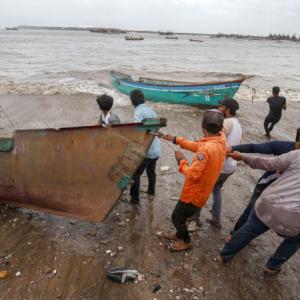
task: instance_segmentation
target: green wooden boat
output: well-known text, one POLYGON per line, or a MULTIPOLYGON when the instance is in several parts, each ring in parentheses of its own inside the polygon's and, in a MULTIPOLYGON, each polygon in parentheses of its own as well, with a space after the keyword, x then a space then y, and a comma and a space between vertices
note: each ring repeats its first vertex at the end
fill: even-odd
POLYGON ((235 94, 244 80, 244 77, 236 80, 220 82, 193 83, 169 81, 167 80, 159 80, 141 77, 134 81, 131 76, 119 72, 111 71, 112 85, 121 92, 129 95, 132 90, 137 89, 142 90, 147 100, 158 102, 162 102, 174 104, 180 104, 196 106, 209 106, 216 107, 225 98, 232 98, 235 94))

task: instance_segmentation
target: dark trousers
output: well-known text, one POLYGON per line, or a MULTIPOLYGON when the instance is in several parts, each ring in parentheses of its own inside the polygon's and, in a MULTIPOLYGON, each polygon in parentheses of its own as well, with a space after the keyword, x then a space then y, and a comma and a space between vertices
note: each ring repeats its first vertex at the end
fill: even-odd
POLYGON ((268 114, 264 121, 264 126, 266 134, 269 135, 270 133, 273 129, 276 123, 278 123, 280 121, 280 117, 271 115, 272 114, 268 114))
POLYGON ((130 194, 132 199, 136 201, 139 201, 140 186, 140 177, 146 169, 146 173, 148 178, 148 193, 152 195, 155 195, 156 178, 155 168, 156 170, 156 163, 158 159, 158 158, 153 159, 149 158, 145 158, 141 164, 136 171, 132 178, 135 182, 131 185, 130 194))
MULTIPOLYGON (((270 229, 258 218, 254 209, 253 209, 247 221, 239 230, 235 232, 230 241, 221 251, 220 254, 225 261, 229 261, 242 249, 253 239, 259 236, 270 229)), ((300 247, 300 234, 294 237, 289 237, 285 238, 274 254, 270 257, 267 263, 267 267, 276 270, 280 270, 281 265, 285 262, 294 254, 295 254, 300 247)))
POLYGON ((258 184, 256 185, 248 205, 239 218, 235 224, 233 231, 231 231, 231 235, 232 234, 243 226, 246 222, 251 212, 254 207, 257 200, 265 189, 271 184, 269 183, 267 184, 258 184))
POLYGON ((172 214, 172 221, 177 231, 176 236, 180 239, 184 240, 186 243, 190 243, 191 239, 189 235, 187 225, 186 223, 188 218, 194 215, 199 209, 191 203, 187 204, 183 202, 179 201, 178 201, 176 205, 172 214))

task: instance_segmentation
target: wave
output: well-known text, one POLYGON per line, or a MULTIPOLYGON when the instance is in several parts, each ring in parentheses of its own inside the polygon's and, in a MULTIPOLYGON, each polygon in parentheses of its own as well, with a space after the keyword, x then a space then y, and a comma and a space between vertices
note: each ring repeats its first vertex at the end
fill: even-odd
POLYGON ((36 95, 54 95, 58 94, 62 95, 89 94, 96 95, 100 93, 106 93, 111 91, 111 87, 104 83, 97 83, 92 81, 86 82, 72 82, 74 83, 66 82, 51 83, 37 82, 15 82, 11 81, 5 82, 1 81, 0 84, 0 94, 22 94, 27 95, 31 94, 36 95))

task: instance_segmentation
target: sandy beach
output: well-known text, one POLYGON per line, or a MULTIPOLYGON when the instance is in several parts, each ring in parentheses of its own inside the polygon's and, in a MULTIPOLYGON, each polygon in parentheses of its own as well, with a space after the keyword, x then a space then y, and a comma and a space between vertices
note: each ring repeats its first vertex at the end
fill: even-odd
MULTIPOLYGON (((211 200, 202 212, 202 227, 193 232, 193 249, 185 253, 170 253, 164 248, 164 244, 158 233, 173 230, 170 216, 181 189, 183 178, 178 172, 172 148, 162 142, 162 155, 158 163, 157 194, 152 201, 143 192, 140 206, 135 206, 127 202, 128 195, 125 193, 104 223, 98 224, 77 221, 21 209, 13 209, 4 205, 0 205, 0 270, 8 270, 8 277, 0 281, 0 299, 177 299, 300 299, 300 253, 295 254, 283 268, 283 272, 271 279, 263 275, 263 268, 266 261, 282 240, 275 233, 269 232, 244 249, 227 267, 218 265, 214 260, 218 251, 224 245, 224 238, 231 229, 235 221, 246 206, 261 171, 252 170, 240 163, 238 170, 226 183, 223 193, 223 211, 222 220, 223 228, 219 230, 213 228, 205 221, 210 215, 211 200), (123 285, 109 281, 105 276, 108 269, 121 266, 133 267, 143 275, 138 283, 127 283, 123 285), (158 294, 151 292, 158 283, 162 287, 158 294), (162 166, 169 166, 169 171, 161 171, 162 166), (118 251, 117 247, 123 247, 124 251, 118 251)), ((56 96, 36 96, 1 95, 0 100, 1 107, 0 136, 11 136, 14 129, 77 126, 95 124, 99 115, 94 96, 86 95, 56 96)), ((200 124, 203 111, 196 108, 174 106, 161 104, 150 104, 160 116, 168 118, 168 126, 162 131, 193 139, 201 137, 200 124)), ((244 133, 243 142, 264 142, 263 120, 267 112, 267 105, 263 102, 240 99, 240 108, 238 115, 244 133)), ((299 119, 300 102, 289 102, 287 111, 283 113, 283 118, 273 131, 272 139, 294 140, 296 128, 300 126, 299 119)), ((115 108, 124 123, 132 119, 133 111, 129 103, 115 108)), ((146 177, 143 177, 142 189, 146 189, 146 177)))

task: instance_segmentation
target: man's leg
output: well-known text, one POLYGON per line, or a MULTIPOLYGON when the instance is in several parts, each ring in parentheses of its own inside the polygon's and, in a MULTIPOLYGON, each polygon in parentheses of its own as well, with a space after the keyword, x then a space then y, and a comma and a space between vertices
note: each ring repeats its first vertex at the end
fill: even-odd
POLYGON ((246 222, 251 212, 254 207, 257 200, 268 185, 269 184, 258 184, 256 185, 248 205, 239 218, 235 224, 234 228, 231 232, 231 234, 240 229, 246 222))
POLYGON ((270 124, 269 128, 268 129, 269 133, 272 131, 275 125, 275 124, 279 122, 279 120, 277 119, 272 118, 270 124))
POLYGON ((223 259, 223 261, 229 261, 242 249, 253 239, 259 236, 265 232, 269 230, 269 229, 257 216, 254 209, 253 209, 246 223, 237 231, 233 235, 231 239, 220 252, 220 255, 223 259))
POLYGON ((270 137, 269 126, 270 121, 271 123, 270 119, 270 115, 267 115, 264 121, 264 127, 266 134, 264 134, 268 137, 270 137))
POLYGON ((186 222, 188 218, 192 216, 198 209, 198 208, 191 204, 187 204, 180 201, 178 201, 176 205, 172 214, 172 221, 175 227, 177 232, 176 233, 177 238, 182 240, 187 243, 190 243, 191 241, 188 231, 186 222))
POLYGON ((224 184, 230 175, 233 175, 231 174, 220 174, 220 175, 214 187, 213 194, 212 216, 212 220, 210 220, 210 223, 214 226, 218 227, 219 229, 221 226, 221 218, 222 198, 222 188, 224 184))
POLYGON ((146 168, 146 172, 148 177, 148 191, 147 191, 149 195, 155 195, 156 179, 156 175, 155 168, 156 170, 156 165, 158 158, 154 158, 156 159, 149 159, 149 163, 146 168))
POLYGON ((132 177, 132 178, 134 182, 131 186, 130 191, 131 201, 136 202, 140 201, 139 200, 140 188, 140 178, 146 168, 148 164, 148 158, 145 158, 141 164, 137 169, 135 173, 132 177))
POLYGON ((266 265, 268 269, 276 271, 280 271, 282 263, 283 264, 284 263, 293 255, 300 249, 300 234, 298 235, 290 238, 286 238, 277 249, 275 253, 271 256, 266 265))

